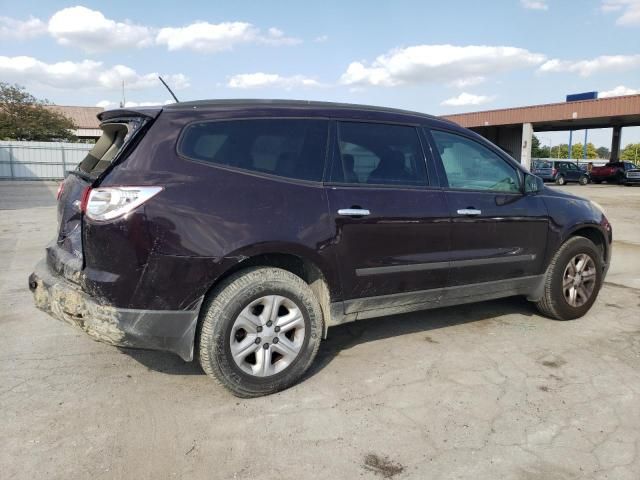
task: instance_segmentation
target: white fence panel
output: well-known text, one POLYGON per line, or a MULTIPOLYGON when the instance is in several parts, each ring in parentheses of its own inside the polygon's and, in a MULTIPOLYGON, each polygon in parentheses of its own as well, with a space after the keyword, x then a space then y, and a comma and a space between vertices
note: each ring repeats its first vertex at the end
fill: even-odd
POLYGON ((34 142, 0 141, 0 178, 9 179, 62 179, 67 171, 75 169, 78 164, 92 148, 93 144, 53 142, 34 142))

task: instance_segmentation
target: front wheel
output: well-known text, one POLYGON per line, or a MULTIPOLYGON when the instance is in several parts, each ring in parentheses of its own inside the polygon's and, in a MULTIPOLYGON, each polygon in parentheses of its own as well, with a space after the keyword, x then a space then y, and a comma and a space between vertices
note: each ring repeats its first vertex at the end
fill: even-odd
POLYGON ((556 184, 560 185, 561 186, 566 184, 566 180, 565 180, 564 176, 561 175, 556 178, 556 184))
POLYGON ((270 268, 251 268, 232 275, 210 294, 208 300, 203 307, 202 322, 199 339, 200 362, 204 371, 237 396, 245 398, 271 394, 289 387, 300 379, 311 364, 318 350, 323 330, 322 310, 309 285, 288 270, 270 268))
POLYGON ((537 308, 545 315, 560 320, 568 320, 578 318, 586 314, 595 301, 602 283, 603 265, 602 255, 594 243, 583 237, 572 237, 563 244, 554 256, 545 274, 544 296, 536 304, 537 308))
POLYGON ((579 179, 579 184, 582 185, 587 185, 588 183, 588 177, 586 176, 581 176, 579 179))

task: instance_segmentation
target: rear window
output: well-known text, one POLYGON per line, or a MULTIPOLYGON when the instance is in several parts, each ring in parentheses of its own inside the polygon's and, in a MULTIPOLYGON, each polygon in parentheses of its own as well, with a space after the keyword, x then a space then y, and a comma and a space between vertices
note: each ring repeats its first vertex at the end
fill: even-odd
POLYGON ((540 169, 549 169, 553 168, 551 162, 545 161, 534 161, 533 164, 533 168, 540 169))
POLYGON ((179 153, 189 158, 214 164, 296 179, 314 181, 322 181, 326 152, 328 120, 270 119, 253 119, 251 120, 215 121, 195 123, 186 127, 178 146, 179 153))
POLYGON ((143 118, 131 118, 123 121, 104 123, 101 126, 103 133, 94 146, 80 163, 76 169, 82 173, 94 178, 103 173, 120 153, 128 142, 144 123, 143 118))

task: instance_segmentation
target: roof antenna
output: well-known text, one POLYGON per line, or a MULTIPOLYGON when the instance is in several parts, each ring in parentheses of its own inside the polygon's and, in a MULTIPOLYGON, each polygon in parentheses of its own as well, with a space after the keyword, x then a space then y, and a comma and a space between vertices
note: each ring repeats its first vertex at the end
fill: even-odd
POLYGON ((160 75, 158 77, 159 79, 169 92, 177 104, 179 101, 178 99, 170 88, 160 75))

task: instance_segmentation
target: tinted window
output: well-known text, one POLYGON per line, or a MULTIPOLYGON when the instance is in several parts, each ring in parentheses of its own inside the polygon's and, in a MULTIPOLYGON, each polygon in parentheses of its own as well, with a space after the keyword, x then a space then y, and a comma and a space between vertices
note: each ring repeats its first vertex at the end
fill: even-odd
POLYGON ((450 187, 460 189, 483 190, 515 192, 520 191, 518 172, 502 158, 486 147, 475 141, 459 135, 440 131, 431 131, 441 157, 446 175, 450 187))
POLYGON ((189 125, 182 136, 178 152, 192 159, 291 178, 316 181, 322 181, 326 149, 328 122, 323 120, 264 119, 246 120, 196 123, 189 125))
POLYGON ((542 169, 548 169, 552 168, 552 164, 550 162, 546 161, 534 161, 533 164, 533 168, 542 169))
POLYGON ((426 167, 417 131, 414 127, 397 125, 347 122, 340 122, 338 129, 338 150, 331 178, 333 182, 353 184, 369 184, 403 186, 426 186, 426 167))

